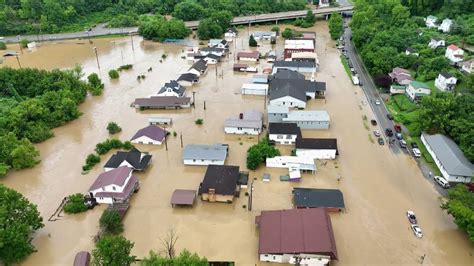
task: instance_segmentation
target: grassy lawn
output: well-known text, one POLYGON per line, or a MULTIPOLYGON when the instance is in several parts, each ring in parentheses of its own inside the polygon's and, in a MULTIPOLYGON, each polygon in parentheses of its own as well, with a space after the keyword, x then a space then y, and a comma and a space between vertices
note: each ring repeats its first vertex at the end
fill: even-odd
POLYGON ((434 85, 435 81, 433 80, 425 82, 429 87, 431 89, 432 93, 438 92, 439 91, 437 87, 434 85))
POLYGON ((341 54, 340 58, 346 72, 350 80, 352 80, 352 76, 351 74, 350 67, 349 67, 347 59, 342 55, 341 54))

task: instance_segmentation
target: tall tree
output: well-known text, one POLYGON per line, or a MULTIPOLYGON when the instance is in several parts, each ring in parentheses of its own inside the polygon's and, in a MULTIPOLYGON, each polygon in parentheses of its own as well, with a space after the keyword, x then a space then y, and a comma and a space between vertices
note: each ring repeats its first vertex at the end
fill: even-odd
POLYGON ((467 232, 470 240, 474 243, 474 193, 470 192, 464 184, 460 184, 455 187, 448 190, 447 201, 443 203, 441 207, 454 217, 454 222, 463 230, 467 232))
POLYGON ((96 266, 127 266, 132 264, 135 260, 135 256, 130 255, 132 249, 135 244, 122 236, 115 236, 109 235, 101 238, 96 244, 96 248, 92 252, 93 257, 92 264, 96 266))

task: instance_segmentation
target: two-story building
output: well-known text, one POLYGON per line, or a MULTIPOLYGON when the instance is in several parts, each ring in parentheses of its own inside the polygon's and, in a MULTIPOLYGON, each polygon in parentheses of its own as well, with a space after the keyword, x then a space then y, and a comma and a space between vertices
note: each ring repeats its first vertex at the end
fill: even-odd
POLYGON ((456 65, 460 62, 463 61, 464 55, 464 50, 453 44, 452 44, 448 46, 445 53, 445 57, 449 59, 452 64, 456 65))
POLYGON ((439 90, 444 91, 453 91, 455 87, 457 82, 457 78, 445 71, 442 71, 435 80, 435 85, 439 90))
POLYGON ((286 145, 293 145, 296 141, 296 140, 299 136, 301 139, 301 131, 299 127, 298 127, 296 123, 269 123, 269 140, 279 144, 286 145))
POLYGON ((421 98, 427 96, 431 94, 431 90, 428 85, 422 82, 417 81, 413 81, 411 82, 410 82, 406 90, 406 94, 408 98, 415 102, 417 102, 421 100, 421 98))
POLYGON ((137 177, 132 174, 132 169, 126 166, 122 166, 117 168, 103 173, 99 175, 95 181, 89 189, 89 194, 95 198, 98 203, 112 204, 117 203, 127 202, 130 198, 133 192, 137 190, 139 186, 139 182, 137 177))

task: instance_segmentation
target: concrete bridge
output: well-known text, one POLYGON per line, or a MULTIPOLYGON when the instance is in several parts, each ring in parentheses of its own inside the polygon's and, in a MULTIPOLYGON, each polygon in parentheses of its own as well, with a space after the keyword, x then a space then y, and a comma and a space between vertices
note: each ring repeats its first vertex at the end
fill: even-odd
MULTIPOLYGON (((302 10, 298 11, 294 11, 274 13, 255 15, 248 16, 234 17, 234 18, 231 24, 234 25, 250 24, 254 23, 269 22, 275 21, 277 24, 279 20, 295 19, 298 18, 303 18, 306 16, 307 10, 302 10)), ((313 13, 317 16, 328 15, 334 12, 340 13, 345 12, 349 12, 353 11, 353 6, 342 6, 340 7, 334 7, 317 9, 313 9, 313 13)), ((189 21, 185 23, 186 27, 190 29, 197 29, 200 21, 189 21)))

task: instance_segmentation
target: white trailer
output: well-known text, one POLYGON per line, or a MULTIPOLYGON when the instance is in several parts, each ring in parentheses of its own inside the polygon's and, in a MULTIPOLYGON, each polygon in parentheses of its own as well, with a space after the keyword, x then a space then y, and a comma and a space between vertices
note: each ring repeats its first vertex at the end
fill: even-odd
POLYGON ((260 84, 248 83, 244 83, 242 86, 241 91, 242 95, 259 95, 263 96, 267 94, 268 92, 268 84, 260 84))

